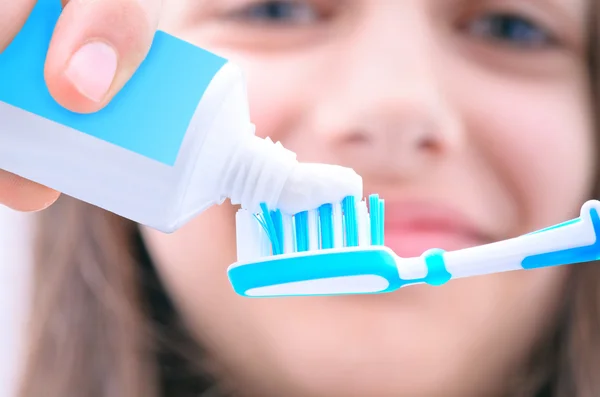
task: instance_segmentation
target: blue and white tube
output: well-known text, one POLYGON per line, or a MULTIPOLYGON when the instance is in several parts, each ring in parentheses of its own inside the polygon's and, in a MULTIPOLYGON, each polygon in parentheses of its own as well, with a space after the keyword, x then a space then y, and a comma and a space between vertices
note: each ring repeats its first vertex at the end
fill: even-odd
POLYGON ((50 95, 44 80, 45 58, 53 31, 62 10, 60 0, 39 0, 24 27, 4 52, 0 53, 0 168, 39 183, 137 222, 165 232, 172 232, 204 210, 229 198, 232 202, 257 211, 261 202, 275 206, 284 185, 297 162, 295 154, 269 140, 257 137, 249 115, 244 77, 240 69, 226 59, 163 32, 157 32, 148 56, 134 76, 107 107, 94 114, 76 114, 60 106, 50 95))

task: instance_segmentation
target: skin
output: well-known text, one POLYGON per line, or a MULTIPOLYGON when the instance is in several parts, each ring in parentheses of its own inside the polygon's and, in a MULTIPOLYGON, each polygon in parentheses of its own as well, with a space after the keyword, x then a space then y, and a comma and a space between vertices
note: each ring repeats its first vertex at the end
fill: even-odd
MULTIPOLYGON (((63 106, 72 111, 80 113, 90 113, 102 109, 123 86, 135 71, 147 53, 157 26, 160 14, 161 0, 60 0, 64 8, 53 36, 45 67, 46 81, 51 95, 63 106), (67 72, 68 66, 74 55, 83 45, 92 42, 102 42, 116 52, 116 68, 106 68, 107 64, 97 55, 78 74, 84 84, 97 81, 99 75, 110 73, 106 88, 97 96, 90 98, 86 90, 81 90, 82 85, 73 80, 67 72)), ((0 204, 21 211, 35 211, 47 208, 59 198, 59 192, 4 171, 0 171, 0 204)), ((0 0, 0 52, 6 48, 22 27, 37 0, 0 0)))
MULTIPOLYGON (((504 239, 577 216, 581 204, 590 196, 595 158, 585 57, 584 18, 588 4, 583 0, 468 1, 299 1, 288 19, 233 17, 262 3, 243 0, 204 1, 172 0, 166 2, 161 23, 165 30, 226 56, 243 67, 247 75, 252 116, 259 135, 279 140, 305 161, 330 162, 352 167, 364 178, 366 193, 377 192, 392 203, 416 198, 450 206, 472 221, 491 240, 504 239), (474 28, 490 16, 509 15, 530 21, 528 32, 543 38, 537 41, 512 35, 488 35, 474 28)), ((455 281, 439 288, 415 287, 387 295, 328 298, 256 300, 240 298, 231 289, 224 270, 235 261, 235 207, 224 205, 211 209, 171 236, 143 229, 145 239, 169 290, 194 334, 245 395, 300 396, 490 396, 502 393, 507 380, 524 362, 532 346, 554 320, 568 268, 499 274, 455 281)))

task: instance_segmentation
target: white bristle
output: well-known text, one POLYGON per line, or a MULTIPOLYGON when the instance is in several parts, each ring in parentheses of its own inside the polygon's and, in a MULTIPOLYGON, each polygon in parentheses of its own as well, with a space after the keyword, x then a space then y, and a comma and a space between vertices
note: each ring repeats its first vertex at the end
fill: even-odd
POLYGON ((236 214, 236 233, 237 255, 238 261, 243 262, 253 261, 254 260, 268 254, 270 247, 266 233, 252 213, 246 210, 239 210, 236 214))
POLYGON ((358 234, 359 246, 367 246, 371 244, 370 237, 370 221, 368 209, 367 204, 365 200, 358 202, 357 209, 357 214, 358 234))
POLYGON ((320 249, 319 242, 320 242, 319 235, 318 211, 319 210, 309 210, 308 213, 308 221, 309 243, 308 250, 311 251, 320 249))
POLYGON ((292 215, 288 215, 282 214, 282 218, 284 239, 284 253, 293 253, 295 250, 295 242, 294 233, 293 220, 292 215))
POLYGON ((343 216, 342 207, 341 203, 334 203, 332 207, 333 221, 334 244, 334 248, 340 248, 344 246, 344 239, 343 216))

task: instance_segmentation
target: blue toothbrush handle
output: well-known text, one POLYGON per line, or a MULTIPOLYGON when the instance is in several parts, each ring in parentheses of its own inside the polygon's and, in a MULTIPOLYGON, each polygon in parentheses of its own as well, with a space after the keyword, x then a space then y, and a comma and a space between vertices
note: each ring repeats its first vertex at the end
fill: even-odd
POLYGON ((452 278, 458 278, 523 269, 531 269, 593 261, 600 258, 600 242, 597 237, 600 236, 600 201, 590 200, 583 205, 579 217, 563 223, 528 234, 514 238, 480 246, 455 251, 445 252, 441 251, 426 253, 424 260, 426 264, 436 260, 441 264, 452 278))

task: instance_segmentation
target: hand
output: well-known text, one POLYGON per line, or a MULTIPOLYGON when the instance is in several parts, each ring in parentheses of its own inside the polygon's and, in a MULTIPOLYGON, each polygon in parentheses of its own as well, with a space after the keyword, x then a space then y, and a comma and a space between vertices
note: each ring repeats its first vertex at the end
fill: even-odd
MULTIPOLYGON (((64 8, 56 28, 49 50, 45 67, 45 78, 50 92, 56 101, 69 110, 80 113, 90 113, 102 109, 127 82, 147 54, 158 25, 161 4, 161 0, 62 0, 64 8)), ((44 209, 56 201, 60 193, 0 169, 0 203, 19 211, 32 211, 44 209)), ((0 0, 0 51, 4 50, 22 27, 37 0, 0 0)))

